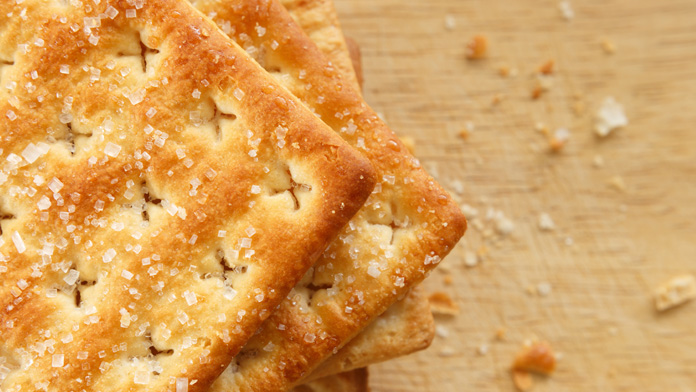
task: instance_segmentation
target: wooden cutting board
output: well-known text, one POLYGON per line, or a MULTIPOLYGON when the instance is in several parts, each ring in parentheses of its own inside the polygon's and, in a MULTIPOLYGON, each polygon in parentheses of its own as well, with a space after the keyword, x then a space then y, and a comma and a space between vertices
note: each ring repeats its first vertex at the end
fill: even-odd
POLYGON ((363 47, 366 98, 400 134, 415 139, 416 153, 431 173, 463 203, 478 209, 479 229, 472 226, 459 247, 425 283, 430 290, 444 290, 455 298, 462 312, 456 317, 438 318, 439 336, 428 351, 372 368, 371 384, 374 391, 513 391, 508 368, 523 340, 535 337, 549 341, 561 357, 555 375, 537 382, 534 391, 696 391, 696 302, 659 314, 653 309, 652 290, 676 274, 696 272, 696 0, 570 0, 575 16, 566 21, 554 0, 335 0, 345 29, 363 47), (624 106, 631 124, 601 140, 593 134, 595 113, 606 96, 612 96, 624 106), (549 90, 537 100, 529 98, 537 82, 533 72, 547 60, 554 60, 557 67, 549 90), (561 127, 570 130, 570 140, 559 154, 550 153, 547 138, 534 127, 543 122, 552 132, 561 127), (466 43, 477 33, 489 39, 489 54, 486 60, 468 61, 465 57, 466 43), (512 233, 502 238, 495 233, 496 223, 485 218, 489 209, 500 211, 515 224, 512 233), (464 254, 489 249, 478 266, 466 268, 464 254), (552 231, 539 230, 539 216, 547 212, 557 227, 552 231), (503 77, 498 73, 502 65, 518 71, 517 76, 503 77), (502 326, 507 332, 504 341, 495 340, 495 331, 502 326), (468 123, 474 127, 467 139, 458 136, 468 123), (608 54, 601 43, 615 45, 615 54, 608 54), (545 296, 537 293, 539 286, 552 288, 545 296))

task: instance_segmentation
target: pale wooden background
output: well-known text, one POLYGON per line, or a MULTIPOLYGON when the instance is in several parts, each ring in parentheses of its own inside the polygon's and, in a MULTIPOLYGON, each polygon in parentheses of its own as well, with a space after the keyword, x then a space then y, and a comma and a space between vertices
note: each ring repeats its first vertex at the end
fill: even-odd
POLYGON ((459 317, 437 320, 450 333, 448 338, 438 338, 428 351, 372 368, 371 384, 374 391, 513 391, 507 368, 523 340, 535 336, 549 341, 563 355, 555 375, 536 384, 536 391, 696 391, 696 302, 660 315, 654 311, 650 292, 666 279, 683 272, 696 273, 696 0, 571 0, 576 16, 572 21, 564 20, 555 0, 335 0, 345 29, 363 48, 367 99, 399 133, 416 139, 416 154, 445 186, 454 190, 458 179, 464 186, 458 198, 484 212, 489 207, 501 210, 517 224, 513 235, 494 243, 472 227, 459 248, 445 262, 455 279, 451 286, 443 286, 444 273, 438 270, 425 284, 432 290, 444 287, 463 309, 459 317), (602 141, 593 136, 593 117, 603 97, 611 95, 624 105, 631 124, 602 141), (553 88, 537 102, 528 98, 535 82, 530 73, 548 58, 559 64, 553 88), (540 120, 553 129, 566 126, 573 136, 560 155, 546 153, 547 141, 534 127, 540 120), (464 60, 465 43, 479 32, 490 39, 490 58, 475 63, 464 60), (483 244, 492 250, 477 268, 464 267, 463 249, 478 249, 483 244), (538 230, 538 215, 548 211, 558 227, 553 233, 538 230), (518 77, 504 79, 496 71, 502 63, 520 69, 518 77), (547 297, 527 293, 527 288, 545 282, 553 286, 547 297), (476 128, 467 141, 456 136, 469 120, 476 128), (599 44, 605 38, 615 43, 616 53, 608 56, 599 44), (587 106, 587 113, 577 117, 571 108, 578 99, 587 106), (492 337, 499 326, 508 329, 505 342, 496 342, 492 337), (626 183, 623 193, 608 184, 617 175, 626 183), (453 15, 457 27, 445 30, 445 15, 453 15), (593 167, 595 155, 604 157, 605 167, 593 167), (491 102, 498 93, 504 97, 500 105, 492 108, 491 102), (485 356, 476 352, 483 343, 490 348, 485 356), (447 358, 440 354, 449 348, 455 353, 447 358))

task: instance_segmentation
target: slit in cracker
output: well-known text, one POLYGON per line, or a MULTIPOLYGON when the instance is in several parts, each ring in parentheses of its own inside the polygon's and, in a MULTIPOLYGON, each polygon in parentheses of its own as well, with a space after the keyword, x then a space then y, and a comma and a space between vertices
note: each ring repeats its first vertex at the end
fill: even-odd
POLYGON ((285 167, 285 173, 290 184, 286 187, 271 189, 270 195, 273 196, 284 194, 288 194, 292 199, 295 211, 299 210, 301 207, 299 192, 310 192, 312 189, 311 185, 296 182, 289 168, 290 167, 285 167))
POLYGON ((159 54, 159 49, 151 48, 145 43, 141 34, 139 34, 140 55, 141 59, 142 69, 144 73, 148 74, 148 67, 151 66, 152 61, 148 61, 148 57, 152 60, 152 56, 159 54))

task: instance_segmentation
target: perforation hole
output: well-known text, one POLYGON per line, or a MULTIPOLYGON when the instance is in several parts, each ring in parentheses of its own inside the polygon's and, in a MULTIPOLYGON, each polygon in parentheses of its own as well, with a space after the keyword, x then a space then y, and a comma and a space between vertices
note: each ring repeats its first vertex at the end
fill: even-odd
POLYGON ((3 234, 3 225, 8 223, 5 221, 16 219, 16 216, 10 213, 5 211, 1 208, 0 209, 0 236, 4 235, 3 234))
POLYGON ((143 221, 150 223, 151 218, 151 213, 152 209, 157 208, 162 208, 163 199, 153 194, 153 192, 147 185, 146 181, 141 182, 141 190, 143 197, 144 202, 141 207, 142 211, 141 213, 143 221))
POLYGON ((157 49, 148 47, 144 42, 141 35, 140 38, 140 52, 142 67, 143 72, 147 74, 149 70, 148 68, 152 66, 155 61, 154 56, 161 52, 157 49))
POLYGON ((97 282, 95 281, 78 280, 78 281, 75 286, 74 297, 75 295, 75 306, 77 307, 81 307, 83 300, 83 296, 82 291, 89 287, 96 285, 97 282))
POLYGON ((229 128, 236 119, 237 121, 237 115, 228 110, 223 110, 212 98, 207 98, 199 104, 196 110, 190 112, 189 116, 192 125, 196 127, 198 131, 209 131, 216 142, 220 142, 223 138, 223 134, 224 130, 229 128))
POLYGON ((280 188, 271 188, 270 192, 270 196, 283 195, 287 195, 291 197, 293 202, 293 207, 295 211, 299 210, 301 208, 301 204, 300 200, 301 198, 300 193, 307 192, 311 192, 312 188, 311 186, 307 184, 297 183, 293 177, 289 168, 286 166, 284 171, 285 175, 283 182, 288 185, 280 188))

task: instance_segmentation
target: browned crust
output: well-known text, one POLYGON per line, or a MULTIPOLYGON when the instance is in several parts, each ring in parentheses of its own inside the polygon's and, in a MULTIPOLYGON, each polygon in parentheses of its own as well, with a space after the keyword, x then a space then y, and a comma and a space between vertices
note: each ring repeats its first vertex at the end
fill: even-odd
POLYGON ((435 334, 435 325, 432 313, 427 299, 420 285, 413 288, 405 298, 392 305, 381 315, 340 350, 324 362, 305 379, 312 380, 382 362, 428 348, 432 342, 435 334))
MULTIPOLYGON (((123 110, 124 126, 144 129, 147 108, 158 109, 152 123, 171 137, 166 148, 152 152, 151 171, 146 174, 152 188, 169 195, 189 212, 189 219, 167 221, 156 238, 143 244, 141 255, 158 253, 168 268, 201 259, 217 245, 219 227, 235 229, 230 236, 240 235, 249 224, 257 224, 253 260, 233 305, 222 305, 222 296, 206 286, 193 284, 186 267, 176 278, 159 275, 169 291, 180 298, 185 289, 197 293, 199 306, 188 313, 195 323, 172 334, 199 338, 200 344, 170 356, 158 377, 148 387, 153 390, 174 390, 170 378, 185 377, 198 382, 188 387, 188 391, 205 391, 240 348, 360 206, 373 188, 374 175, 370 165, 283 89, 210 23, 184 2, 169 0, 149 0, 138 12, 137 18, 125 19, 125 10, 133 7, 125 0, 91 5, 90 15, 98 15, 110 5, 121 11, 115 19, 101 19, 99 46, 77 45, 78 36, 68 31, 70 24, 51 18, 59 14, 76 23, 82 23, 81 11, 48 1, 30 0, 18 5, 8 1, 0 4, 0 30, 3 60, 8 56, 8 50, 38 30, 46 45, 33 47, 28 55, 14 55, 13 76, 21 86, 31 80, 30 71, 36 70, 42 79, 37 91, 20 96, 19 108, 2 96, 0 112, 16 111, 17 120, 0 122, 4 158, 13 152, 19 155, 28 142, 43 140, 45 130, 56 125, 62 101, 52 97, 57 92, 75 97, 74 110, 87 119, 97 119, 105 111, 123 110), (132 109, 126 98, 108 92, 103 84, 89 81, 89 73, 80 74, 81 64, 104 66, 101 49, 115 45, 124 27, 147 33, 147 46, 159 48, 164 57, 161 77, 167 77, 167 87, 148 87, 144 103, 132 109), (190 93, 196 85, 206 95, 230 100, 236 87, 246 92, 236 109, 249 128, 268 139, 258 149, 260 164, 248 157, 246 143, 224 139, 222 143, 231 149, 211 153, 206 138, 174 129, 186 122, 181 110, 192 108, 190 93), (316 197, 296 213, 278 214, 264 198, 253 198, 248 190, 253 183, 263 184, 259 165, 285 161, 312 183, 316 197), (216 169, 217 176, 201 187, 209 194, 202 208, 200 201, 175 198, 190 191, 188 182, 167 179, 166 170, 173 167, 183 171, 174 153, 174 144, 188 147, 190 155, 216 169), (272 132, 279 124, 287 127, 287 148, 274 149, 272 132), (239 327, 226 343, 220 335, 221 329, 239 327), (182 245, 176 234, 187 238, 199 236, 195 246, 182 245), (61 63, 72 66, 71 77, 58 73, 61 63), (243 322, 231 322, 241 309, 248 313, 243 322), (23 8, 28 8, 28 20, 17 19, 23 8), (38 107, 33 104, 42 93, 45 99, 38 107), (253 288, 265 295, 259 301, 253 288), (209 88, 197 85, 206 78, 209 88), (259 207, 248 206, 255 199, 259 207), (219 320, 224 313, 228 321, 219 320)), ((95 167, 87 163, 88 155, 70 157, 63 148, 52 147, 41 173, 61 179, 65 196, 77 207, 69 220, 77 225, 77 232, 56 223, 59 210, 55 201, 47 211, 53 219, 42 224, 35 206, 41 196, 51 196, 44 185, 32 197, 15 198, 7 191, 10 186, 30 187, 32 176, 12 176, 0 189, 3 204, 18 216, 3 229, 24 233, 27 251, 20 255, 7 236, 0 250, 10 261, 0 292, 0 352, 27 347, 44 338, 52 328, 57 332, 53 350, 64 355, 67 367, 51 368, 51 355, 36 357, 30 370, 15 373, 3 388, 22 384, 27 391, 48 380, 52 390, 82 390, 88 378, 92 388, 100 390, 140 390, 125 367, 100 372, 100 364, 126 359, 138 346, 133 342, 126 351, 112 352, 111 346, 129 340, 135 326, 123 328, 119 309, 128 309, 132 300, 127 294, 94 296, 99 323, 72 331, 72 343, 59 340, 68 329, 88 318, 63 298, 47 299, 44 290, 54 275, 30 276, 42 235, 56 239, 76 233, 95 242, 88 254, 100 258, 109 247, 133 241, 122 234, 80 226, 98 200, 105 201, 104 216, 123 215, 117 208, 129 178, 139 180, 138 171, 128 167, 127 154, 150 139, 144 134, 124 138, 121 155, 95 167), (21 278, 29 285, 18 296, 14 290, 21 278), (78 360, 78 351, 89 351, 88 359, 78 360), (105 197, 106 193, 118 196, 112 200, 105 197)), ((143 294, 132 314, 139 315, 139 324, 149 319, 153 327, 179 310, 180 302, 167 303, 154 293, 147 271, 140 257, 123 256, 124 260, 114 264, 137 275, 128 286, 143 294)), ((124 283, 115 271, 111 278, 100 275, 100 287, 119 294, 124 283)), ((199 166, 190 169, 202 178, 207 167, 199 166)), ((103 81, 117 77, 103 70, 103 81)), ((68 253, 79 247, 68 245, 68 253)))
POLYGON ((343 34, 338 16, 332 0, 281 0, 282 4, 297 23, 312 40, 344 77, 347 83, 351 83, 355 90, 359 91, 362 84, 360 80, 361 74, 355 67, 355 63, 350 56, 352 52, 350 44, 343 34))
POLYGON ((368 380, 368 372, 367 368, 360 368, 350 371, 325 377, 293 388, 291 392, 370 392, 368 380))
POLYGON ((337 69, 330 64, 279 4, 260 0, 230 0, 225 7, 214 1, 199 0, 194 3, 206 14, 216 13, 215 22, 234 25, 233 38, 248 48, 253 47, 259 61, 269 69, 274 70, 287 88, 313 110, 332 128, 369 158, 378 173, 381 190, 372 196, 350 224, 366 233, 362 235, 350 226, 340 236, 351 241, 335 241, 320 259, 309 277, 310 284, 298 285, 296 293, 283 303, 246 347, 234 366, 215 383, 214 390, 238 390, 273 391, 286 389, 297 383, 330 355, 334 353, 415 284, 449 252, 466 230, 466 220, 449 196, 420 166, 418 162, 345 80, 337 69), (379 249, 380 242, 370 234, 387 231, 391 224, 394 228, 392 249, 397 255, 376 278, 367 274, 369 249, 379 249), (356 263, 349 256, 351 244, 365 251, 356 263), (338 272, 355 277, 355 282, 335 282, 338 272), (262 36, 257 35, 258 27, 265 29, 262 36), (262 349, 270 343, 273 348, 267 351, 262 349), (392 218, 401 219, 400 225, 392 218), (408 224, 402 221, 408 215, 408 224), (352 133, 351 124, 356 128, 352 133))

